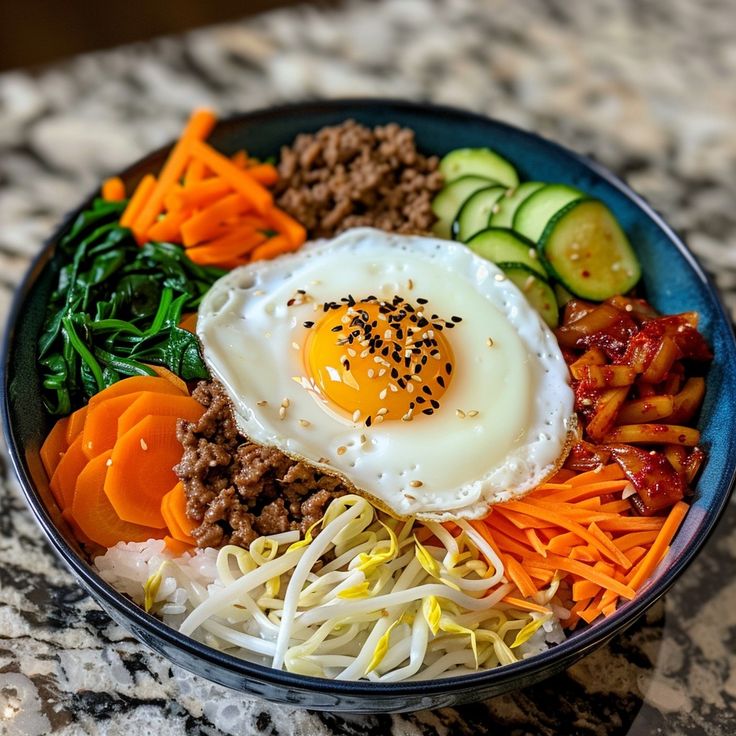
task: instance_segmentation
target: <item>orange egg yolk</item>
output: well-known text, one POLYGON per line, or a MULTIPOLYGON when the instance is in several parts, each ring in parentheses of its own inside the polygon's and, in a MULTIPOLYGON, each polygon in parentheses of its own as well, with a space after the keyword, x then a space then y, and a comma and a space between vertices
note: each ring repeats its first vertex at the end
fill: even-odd
POLYGON ((462 320, 458 316, 448 321, 428 313, 427 300, 417 299, 415 305, 396 295, 391 301, 381 301, 372 296, 356 303, 350 296, 337 303, 324 304, 324 317, 317 323, 304 323, 311 329, 304 344, 304 364, 307 375, 321 396, 333 409, 366 426, 390 420, 408 420, 433 413, 441 406, 442 397, 452 380, 454 359, 447 332, 462 320))

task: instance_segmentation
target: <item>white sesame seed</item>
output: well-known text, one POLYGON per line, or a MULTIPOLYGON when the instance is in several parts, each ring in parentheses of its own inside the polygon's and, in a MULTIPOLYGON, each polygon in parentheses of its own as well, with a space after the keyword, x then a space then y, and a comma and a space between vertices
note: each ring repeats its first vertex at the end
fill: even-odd
POLYGON ((390 382, 389 387, 390 391, 394 393, 398 392, 398 388, 395 384, 391 383, 390 382))
POLYGON ((140 440, 140 446, 144 451, 148 450, 148 446, 144 439, 142 437, 140 440))
POLYGON ((583 398, 580 403, 584 406, 590 406, 593 404, 593 400, 589 398, 583 398))
POLYGON ((493 339, 490 337, 488 337, 487 340, 487 346, 489 347, 493 347, 494 343, 493 339))
POLYGON ((576 242, 575 242, 570 245, 571 249, 576 251, 579 250, 580 250, 580 244, 576 242))
POLYGON ((622 266, 620 262, 614 262, 611 266, 611 270, 615 272, 620 271, 622 266))
POLYGON ((382 357, 380 356, 375 356, 374 358, 374 362, 378 363, 382 363, 383 361, 382 357))
POLYGON ((374 369, 370 368, 372 369, 368 369, 367 374, 368 378, 373 378, 375 374, 375 373, 374 369))
POLYGON ((360 418, 361 414, 360 410, 358 409, 357 409, 353 412, 352 417, 352 421, 354 422, 358 422, 360 418))
POLYGON ((530 248, 528 252, 529 257, 534 260, 538 259, 538 255, 536 249, 532 248, 530 248))
POLYGON ((337 454, 340 456, 346 453, 347 452, 347 448, 344 446, 339 446, 337 449, 337 454))
POLYGON ((476 410, 472 410, 468 412, 467 411, 467 416, 470 417, 474 417, 478 416, 479 412, 476 410))
POLYGON ((391 339, 393 333, 391 329, 387 329, 384 333, 384 339, 391 339))
POLYGON ((296 350, 300 350, 300 347, 298 343, 294 342, 292 342, 292 348, 296 350))
POLYGON ((347 324, 350 322, 350 318, 346 315, 341 318, 341 323, 343 324, 347 324))
POLYGON ((501 282, 505 281, 507 277, 503 274, 499 273, 495 274, 494 278, 497 282, 501 282))
POLYGON ((414 373, 411 377, 411 380, 416 382, 418 383, 422 383, 422 379, 419 375, 415 374, 414 373))
POLYGON ((361 446, 367 444, 368 440, 368 439, 365 434, 361 434, 360 437, 360 442, 361 446))
POLYGON ((312 423, 305 419, 301 419, 300 418, 299 423, 302 427, 309 427, 311 424, 312 423))
POLYGON ((107 467, 110 467, 113 463, 112 459, 110 458, 108 458, 105 463, 107 467))
POLYGON ((281 407, 286 408, 284 409, 289 408, 290 404, 290 400, 289 399, 285 397, 282 401, 281 403, 281 407))
POLYGON ((279 409, 279 418, 283 420, 284 419, 286 415, 286 411, 285 407, 281 406, 279 409))
POLYGON ((370 353, 369 349, 365 349, 362 351, 361 352, 359 357, 362 359, 366 358, 369 354, 370 353))
POLYGON ((258 289, 253 292, 254 297, 255 296, 262 296, 266 293, 263 290, 259 289, 258 289))
POLYGON ((523 287, 523 291, 526 292, 533 286, 535 281, 535 277, 531 275, 529 275, 526 280, 523 287))
POLYGON ((416 501, 416 497, 406 492, 404 492, 404 497, 412 501, 416 501))
POLYGON ((381 368, 378 373, 378 377, 382 377, 386 374, 386 370, 385 368, 381 368))
POLYGON ((381 423, 384 421, 384 417, 383 415, 379 415, 375 417, 374 422, 375 424, 381 423))
MULTIPOLYGON (((592 471, 597 474, 598 473, 602 472, 604 465, 601 463, 592 471)), ((657 452, 653 453, 656 454, 656 453, 657 452)))
MULTIPOLYGON (((625 307, 625 311, 628 312, 632 312, 633 310, 633 305, 629 304, 626 304, 625 307)), ((681 329, 680 331, 682 331, 681 329)))
POLYGON ((418 488, 423 486, 423 482, 419 480, 414 480, 410 481, 409 485, 414 488, 418 488))
POLYGON ((387 389, 383 389, 379 394, 379 399, 383 400, 386 398, 387 394, 387 389))
POLYGON ((408 290, 412 290, 414 285, 412 278, 408 279, 407 286, 408 290))
MULTIPOLYGON (((388 409, 386 407, 382 407, 376 412, 377 416, 382 416, 387 414, 388 413, 388 409)), ((382 397, 380 398, 384 398, 386 397, 382 397)))
POLYGON ((411 357, 412 355, 412 354, 411 350, 407 349, 406 351, 405 349, 404 357, 407 358, 411 357))
POLYGON ((268 403, 268 401, 266 400, 262 400, 257 402, 257 406, 262 407, 267 405, 268 403))
POLYGON ((371 342, 367 339, 365 339, 361 341, 360 340, 359 345, 362 347, 369 347, 370 343, 371 342))
POLYGON ((569 260, 574 262, 579 260, 580 259, 580 255, 577 253, 573 253, 569 255, 569 260))
POLYGON ((355 350, 351 348, 349 348, 348 347, 347 352, 350 357, 355 357, 357 354, 355 350))
POLYGON ((414 387, 413 383, 408 383, 406 386, 406 392, 410 394, 414 392, 414 387))
POLYGON ((498 203, 494 203, 492 207, 491 208, 491 212, 494 214, 498 213, 500 209, 500 205, 498 203))
POLYGON ((460 409, 457 409, 456 412, 456 416, 461 419, 464 419, 466 415, 464 411, 460 409))

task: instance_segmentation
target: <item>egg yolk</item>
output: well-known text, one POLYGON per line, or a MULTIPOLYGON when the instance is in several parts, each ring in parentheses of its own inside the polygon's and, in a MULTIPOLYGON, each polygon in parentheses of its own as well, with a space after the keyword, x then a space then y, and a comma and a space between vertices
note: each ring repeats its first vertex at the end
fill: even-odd
POLYGON ((325 314, 318 323, 304 323, 310 329, 303 351, 305 371, 324 401, 348 417, 367 426, 387 420, 409 420, 422 415, 431 415, 440 407, 442 398, 452 379, 454 360, 446 332, 463 320, 457 316, 448 321, 427 313, 427 300, 420 298, 413 304, 396 295, 390 302, 370 297, 357 302, 351 297, 323 305, 325 314))

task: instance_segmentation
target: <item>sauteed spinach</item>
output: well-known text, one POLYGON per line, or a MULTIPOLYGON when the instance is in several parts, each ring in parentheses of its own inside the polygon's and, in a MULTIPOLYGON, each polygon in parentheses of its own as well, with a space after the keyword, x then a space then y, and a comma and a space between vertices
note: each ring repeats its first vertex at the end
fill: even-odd
POLYGON ((196 336, 178 326, 183 313, 195 311, 203 295, 224 272, 215 268, 198 266, 190 261, 179 246, 166 243, 149 243, 139 246, 128 229, 120 226, 118 222, 126 203, 95 200, 91 208, 80 214, 65 237, 59 243, 55 257, 59 265, 58 284, 50 299, 38 346, 45 406, 52 415, 65 415, 85 403, 89 397, 123 377, 155 373, 147 363, 164 366, 186 380, 208 377, 196 336))

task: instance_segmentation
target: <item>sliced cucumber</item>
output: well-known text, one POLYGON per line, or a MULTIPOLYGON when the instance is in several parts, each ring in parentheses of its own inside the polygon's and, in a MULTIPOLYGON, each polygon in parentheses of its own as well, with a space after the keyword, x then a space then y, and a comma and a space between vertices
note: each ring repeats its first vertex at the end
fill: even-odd
POLYGON ((517 286, 529 302, 531 306, 535 308, 548 326, 552 329, 558 325, 559 317, 559 311, 554 292, 547 282, 540 278, 537 273, 533 271, 524 264, 520 263, 499 263, 498 265, 512 282, 517 286))
POLYGON ((574 298, 574 295, 559 282, 555 282, 553 287, 559 308, 563 308, 570 300, 574 298))
POLYGON ((520 263, 532 270, 543 279, 547 280, 547 273, 539 258, 536 248, 530 241, 508 229, 502 228, 488 228, 475 235, 467 242, 467 246, 478 255, 495 263, 520 263))
POLYGON ((514 214, 523 201, 536 191, 542 188, 545 184, 541 182, 525 182, 520 184, 516 187, 508 190, 505 197, 499 200, 497 208, 492 216, 489 224, 494 227, 503 227, 508 228, 512 227, 514 214))
POLYGON ((451 226, 461 206, 472 194, 480 189, 488 187, 496 183, 483 176, 467 175, 459 178, 444 186, 442 190, 436 195, 432 202, 432 210, 438 219, 433 228, 433 232, 438 236, 449 239, 451 235, 451 226))
POLYGON ((515 187, 519 180, 517 173, 512 164, 489 148, 463 148, 454 150, 445 155, 440 162, 439 169, 446 182, 451 182, 462 176, 471 175, 484 176, 508 187, 515 187))
POLYGON ((586 197, 581 191, 570 186, 559 184, 550 184, 543 187, 525 199, 516 211, 513 218, 513 229, 525 236, 534 243, 538 243, 540 237, 551 218, 560 210, 571 202, 586 197))
POLYGON ((588 199, 582 201, 572 202, 554 216, 545 229, 539 244, 540 252, 551 272, 570 292, 579 297, 596 301, 602 301, 612 296, 628 292, 637 282, 641 275, 640 265, 626 236, 611 211, 601 201, 588 199))
POLYGON ((477 190, 462 205, 452 225, 452 234, 455 239, 464 242, 480 231, 488 227, 488 223, 495 205, 505 194, 506 188, 498 185, 477 190))

